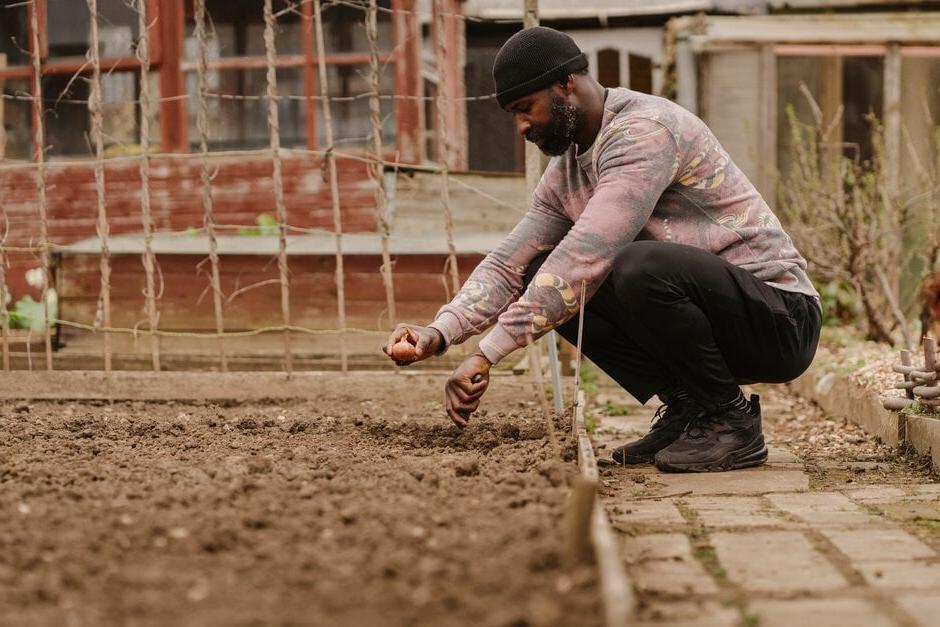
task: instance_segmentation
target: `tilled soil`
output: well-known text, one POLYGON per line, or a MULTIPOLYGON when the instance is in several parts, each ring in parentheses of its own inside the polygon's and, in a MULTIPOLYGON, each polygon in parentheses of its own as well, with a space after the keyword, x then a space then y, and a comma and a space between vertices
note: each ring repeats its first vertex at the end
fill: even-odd
POLYGON ((593 567, 565 568, 560 554, 563 508, 574 464, 553 462, 530 386, 509 376, 495 379, 471 428, 462 434, 445 418, 441 404, 443 378, 429 375, 334 379, 318 402, 232 405, 165 403, 0 403, 0 624, 73 625, 600 625, 599 595, 593 567))

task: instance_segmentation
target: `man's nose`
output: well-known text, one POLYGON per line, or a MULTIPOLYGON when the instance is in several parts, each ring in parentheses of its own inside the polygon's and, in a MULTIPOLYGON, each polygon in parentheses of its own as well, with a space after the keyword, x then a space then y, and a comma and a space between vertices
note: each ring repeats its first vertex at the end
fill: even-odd
POLYGON ((531 123, 526 119, 519 117, 516 121, 517 132, 522 136, 526 136, 529 131, 532 127, 531 123))

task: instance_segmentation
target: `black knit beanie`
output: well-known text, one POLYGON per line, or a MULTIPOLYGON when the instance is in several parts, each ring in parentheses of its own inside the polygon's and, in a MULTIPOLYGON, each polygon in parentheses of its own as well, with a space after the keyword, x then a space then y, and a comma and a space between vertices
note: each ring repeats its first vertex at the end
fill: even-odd
POLYGON ((588 66, 588 60, 571 37, 566 34, 547 27, 537 26, 520 31, 507 40, 496 55, 493 71, 497 100, 501 108, 517 99, 544 88, 568 75, 584 69, 588 66))

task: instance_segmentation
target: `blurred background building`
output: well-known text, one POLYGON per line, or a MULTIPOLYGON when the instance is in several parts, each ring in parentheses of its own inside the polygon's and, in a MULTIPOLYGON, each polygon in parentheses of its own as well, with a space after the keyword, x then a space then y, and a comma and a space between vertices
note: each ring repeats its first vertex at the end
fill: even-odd
MULTIPOLYGON (((932 131, 940 119, 940 13, 935 2, 849 0, 539 0, 540 22, 570 33, 589 56, 591 72, 605 87, 621 86, 670 98, 701 116, 773 205, 790 160, 790 116, 829 127, 828 142, 864 161, 873 154, 869 114, 885 126, 884 149, 893 186, 937 158, 932 131)), ((460 250, 462 275, 525 209, 524 142, 492 98, 491 62, 502 42, 521 27, 522 0, 380 0, 378 18, 383 157, 393 234, 443 239, 438 177, 421 168, 446 161, 454 177, 453 209, 458 232, 470 237, 460 250), (447 155, 438 154, 439 117, 435 109, 442 70, 449 77, 443 97, 447 155), (443 32, 434 27, 436 10, 443 11, 443 32), (436 50, 443 43, 445 67, 438 67, 436 50)), ((44 123, 49 239, 56 244, 56 277, 63 317, 92 321, 98 310, 95 231, 97 198, 92 161, 88 8, 81 0, 1 0, 0 5, 0 118, 0 195, 7 246, 34 244, 37 238, 35 125, 44 123), (30 15, 36 7, 43 103, 31 99, 33 71, 30 15)), ((322 167, 324 150, 366 155, 370 149, 369 56, 362 1, 322 3, 327 81, 332 106, 334 145, 327 147, 319 91, 312 1, 276 0, 278 105, 288 223, 302 229, 332 229, 331 196, 322 167)), ((273 213, 261 0, 208 0, 209 159, 216 221, 233 229, 262 229, 250 243, 221 247, 228 295, 265 276, 276 244, 259 225, 259 216, 273 213)), ((153 169, 150 182, 155 230, 174 234, 201 227, 203 218, 197 121, 197 52, 193 0, 144 0, 151 26, 151 91, 159 98, 151 128, 153 169)), ((112 235, 128 237, 116 248, 115 295, 121 325, 139 323, 140 181, 135 155, 140 152, 140 74, 138 13, 126 0, 98 0, 108 219, 112 235)), ((194 246, 157 249, 166 283, 161 328, 213 329, 212 314, 197 265, 206 255, 194 246)), ((364 161, 337 159, 344 232, 376 233, 375 181, 364 161)), ((383 328, 390 322, 376 319, 383 306, 377 274, 377 238, 362 243, 359 274, 349 291, 356 326, 383 328)), ((412 287, 441 274, 445 246, 400 246, 396 261, 412 287)), ((315 326, 334 327, 329 280, 310 282, 313 298, 297 302, 298 319, 315 326)), ((255 329, 268 318, 267 297, 254 296, 226 302, 229 329, 255 329)), ((294 276, 331 276, 331 241, 311 235, 294 276)), ((7 282, 14 296, 31 292, 24 271, 36 265, 35 253, 8 254, 7 282)), ((437 278, 398 317, 428 317, 448 294, 437 278)))

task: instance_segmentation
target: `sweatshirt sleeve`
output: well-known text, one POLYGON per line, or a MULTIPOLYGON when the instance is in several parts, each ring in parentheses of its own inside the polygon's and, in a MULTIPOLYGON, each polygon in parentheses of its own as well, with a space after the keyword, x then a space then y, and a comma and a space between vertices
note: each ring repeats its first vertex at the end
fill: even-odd
POLYGON ((649 219, 662 193, 670 186, 678 171, 679 152, 677 143, 670 130, 657 121, 633 118, 614 122, 604 129, 595 142, 594 166, 597 174, 595 189, 583 212, 546 260, 524 293, 502 311, 493 330, 480 344, 480 350, 494 364, 518 348, 525 346, 529 336, 535 339, 566 321, 579 311, 582 281, 586 284, 586 299, 590 299, 611 271, 613 260, 620 250, 634 240, 649 219))
POLYGON ((571 219, 547 201, 548 192, 544 177, 536 191, 532 206, 509 234, 476 268, 450 303, 441 308, 430 326, 441 332, 447 346, 460 343, 492 326, 502 312, 518 298, 522 291, 526 269, 536 256, 555 247, 572 225, 571 219))

